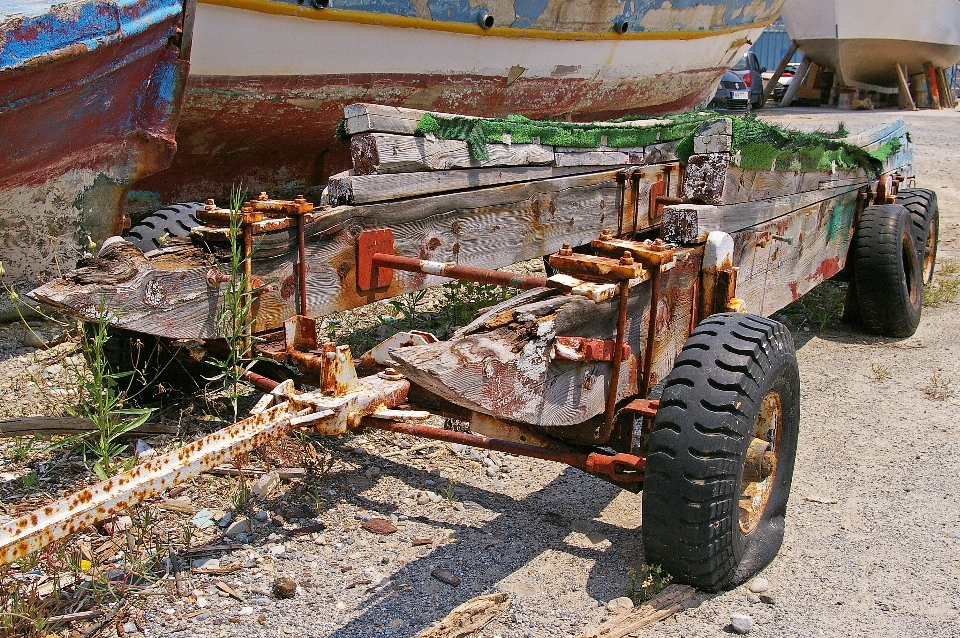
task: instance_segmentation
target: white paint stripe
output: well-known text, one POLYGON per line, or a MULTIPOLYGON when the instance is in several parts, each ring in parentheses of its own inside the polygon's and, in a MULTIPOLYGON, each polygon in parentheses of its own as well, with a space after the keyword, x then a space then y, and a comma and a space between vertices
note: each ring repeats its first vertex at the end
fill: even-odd
POLYGON ((599 79, 641 78, 731 65, 747 47, 746 43, 730 48, 744 38, 755 39, 763 29, 753 29, 690 40, 626 40, 560 41, 473 35, 309 19, 261 13, 200 3, 197 10, 191 66, 192 76, 263 76, 376 74, 406 74, 506 76, 511 66, 524 66, 523 78, 550 77, 560 67, 566 67, 562 78, 599 79))

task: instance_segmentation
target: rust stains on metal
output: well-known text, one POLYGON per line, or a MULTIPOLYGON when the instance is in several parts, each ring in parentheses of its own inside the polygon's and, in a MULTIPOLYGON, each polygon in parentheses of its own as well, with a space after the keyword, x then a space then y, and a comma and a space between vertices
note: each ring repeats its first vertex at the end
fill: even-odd
MULTIPOLYGON (((559 336, 555 338, 552 353, 553 358, 573 361, 594 362, 608 362, 613 360, 616 341, 566 336, 559 336)), ((629 344, 621 344, 622 350, 622 358, 629 358, 631 351, 629 344)))
POLYGON ((621 482, 642 482, 646 459, 628 454, 607 455, 595 452, 565 452, 517 442, 460 432, 456 432, 433 427, 388 421, 376 418, 365 418, 362 422, 363 426, 386 430, 420 437, 460 444, 567 464, 593 474, 599 474, 621 482))
POLYGON ((292 428, 290 404, 284 403, 193 442, 179 449, 149 460, 127 472, 58 500, 38 512, 33 512, 0 526, 0 564, 8 564, 55 541, 104 519, 122 512, 132 505, 155 496, 174 484, 195 476, 208 469, 229 460, 237 454, 251 450, 287 432, 292 428))

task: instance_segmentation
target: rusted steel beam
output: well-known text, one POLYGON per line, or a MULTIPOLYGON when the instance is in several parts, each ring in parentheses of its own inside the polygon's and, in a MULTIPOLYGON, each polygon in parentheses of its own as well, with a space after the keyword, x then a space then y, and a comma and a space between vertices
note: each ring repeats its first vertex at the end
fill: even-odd
POLYGON ((608 455, 599 453, 571 452, 564 452, 516 442, 473 434, 440 429, 435 427, 396 422, 366 416, 362 421, 362 426, 385 430, 419 437, 466 445, 566 464, 593 474, 602 474, 621 482, 642 482, 645 468, 645 458, 627 454, 608 455))
POLYGON ((259 389, 265 392, 270 392, 276 388, 279 384, 278 382, 257 373, 247 370, 240 375, 242 379, 250 383, 259 389))
MULTIPOLYGON (((274 386, 274 399, 281 402, 241 421, 175 450, 144 462, 129 471, 70 495, 0 526, 0 565, 9 564, 53 542, 124 511, 134 505, 159 494, 170 487, 299 428, 306 428, 320 434, 338 434, 356 426, 365 415, 378 414, 391 418, 414 419, 422 417, 422 413, 387 410, 406 401, 409 384, 406 380, 371 376, 356 382, 333 397, 319 392, 296 394, 290 381, 274 386)), ((339 363, 340 368, 353 364, 346 359, 339 363)))
POLYGON ((71 534, 124 511, 131 506, 157 495, 174 485, 230 460, 235 455, 252 450, 298 427, 292 423, 297 414, 288 402, 282 404, 220 430, 178 449, 149 460, 124 473, 58 500, 46 506, 0 526, 0 565, 8 564, 71 534))
POLYGON ((500 271, 418 259, 389 254, 375 253, 372 257, 372 264, 378 267, 404 271, 435 275, 476 282, 517 288, 526 290, 548 286, 547 278, 500 271))
MULTIPOLYGON (((612 432, 615 418, 620 372, 623 360, 623 351, 625 342, 628 302, 630 287, 630 281, 621 281, 619 285, 619 297, 617 331, 611 370, 610 385, 607 396, 605 408, 604 433, 612 432)), ((625 257, 620 261, 633 260, 626 252, 625 257)))

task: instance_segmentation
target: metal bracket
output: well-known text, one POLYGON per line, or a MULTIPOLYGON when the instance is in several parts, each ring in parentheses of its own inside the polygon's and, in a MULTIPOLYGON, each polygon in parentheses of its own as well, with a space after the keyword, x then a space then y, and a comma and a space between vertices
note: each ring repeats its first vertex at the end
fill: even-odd
POLYGON ((357 284, 358 289, 363 292, 390 287, 393 277, 393 269, 379 266, 374 263, 373 256, 378 253, 395 254, 393 233, 388 229, 371 229, 362 231, 357 238, 356 262, 357 284))

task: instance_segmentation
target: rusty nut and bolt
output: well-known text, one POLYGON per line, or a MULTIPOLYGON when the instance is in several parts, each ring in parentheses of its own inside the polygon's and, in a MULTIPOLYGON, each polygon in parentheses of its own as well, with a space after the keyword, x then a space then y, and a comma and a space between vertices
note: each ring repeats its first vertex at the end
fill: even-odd
POLYGON ((394 381, 403 379, 404 375, 399 372, 395 369, 391 367, 387 367, 387 368, 380 372, 379 372, 377 376, 382 379, 394 381))
POLYGON ((568 256, 572 255, 572 249, 569 243, 564 243, 561 248, 558 254, 562 256, 568 256))
POLYGON ((634 264, 634 259, 632 255, 629 251, 624 251, 624 252, 620 259, 620 265, 630 266, 634 264))
POLYGON ((609 241, 613 239, 613 235, 611 229, 603 229, 600 235, 600 240, 609 241))

